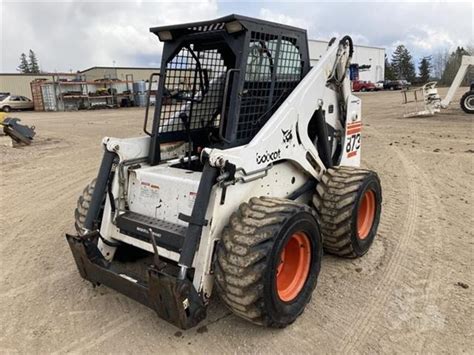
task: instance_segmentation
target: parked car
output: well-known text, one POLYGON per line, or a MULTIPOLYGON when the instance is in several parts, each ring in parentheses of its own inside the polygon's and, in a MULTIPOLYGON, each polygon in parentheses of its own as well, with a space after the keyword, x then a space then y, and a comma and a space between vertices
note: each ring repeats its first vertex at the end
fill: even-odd
POLYGON ((383 90, 384 88, 384 82, 382 79, 381 81, 377 81, 375 84, 376 89, 377 91, 379 90, 383 90))
POLYGON ((34 105, 33 101, 28 98, 23 96, 13 95, 9 95, 4 97, 0 97, 0 110, 4 111, 5 112, 9 112, 12 110, 26 110, 33 109, 34 105))
POLYGON ((364 92, 365 91, 374 91, 376 88, 375 84, 369 81, 354 80, 352 83, 352 91, 356 92, 360 91, 364 92))
POLYGON ((405 80, 388 80, 384 82, 384 89, 387 90, 396 90, 409 89, 411 84, 411 83, 405 80))
POLYGON ((410 89, 411 84, 412 83, 407 81, 407 80, 401 80, 402 84, 402 88, 409 89, 410 89))

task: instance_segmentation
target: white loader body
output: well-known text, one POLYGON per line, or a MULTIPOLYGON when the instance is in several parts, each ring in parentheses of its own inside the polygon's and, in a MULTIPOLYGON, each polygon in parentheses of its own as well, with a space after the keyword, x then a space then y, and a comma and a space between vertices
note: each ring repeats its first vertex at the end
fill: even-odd
MULTIPOLYGON (((361 100, 350 93, 349 79, 345 79, 343 90, 347 107, 346 127, 342 129, 339 114, 337 92, 326 87, 327 77, 334 65, 339 48, 334 44, 291 94, 249 144, 225 150, 207 149, 211 165, 227 160, 238 168, 236 183, 225 187, 225 205, 221 203, 224 186, 214 186, 206 215, 209 224, 204 227, 197 255, 194 259, 195 277, 193 286, 207 294, 211 295, 213 280, 210 270, 212 259, 213 246, 219 238, 232 213, 236 211, 241 203, 255 196, 288 197, 292 192, 301 187, 308 181, 309 176, 319 179, 325 170, 314 144, 309 138, 307 132, 309 122, 314 111, 320 106, 327 112, 326 121, 330 125, 345 132, 342 141, 343 152, 340 165, 359 167, 360 163, 361 145, 361 100)), ((180 213, 191 214, 201 177, 201 172, 172 167, 180 161, 181 156, 156 166, 149 166, 142 162, 138 168, 129 168, 123 174, 127 188, 126 199, 130 211, 171 223, 177 226, 186 226, 185 222, 178 218, 180 213)), ((147 157, 149 137, 123 139, 104 138, 105 149, 117 152, 123 162, 147 157)), ((121 233, 114 225, 114 218, 110 213, 110 203, 107 199, 100 233, 106 240, 123 242, 153 253, 153 246, 149 243, 121 233)), ((158 246, 159 255, 178 262, 179 253, 158 246)), ((114 249, 99 241, 99 248, 107 259, 112 259, 114 249)), ((113 196, 120 196, 123 192, 119 190, 118 173, 113 183, 113 196)), ((313 193, 306 193, 298 198, 307 204, 313 193)))

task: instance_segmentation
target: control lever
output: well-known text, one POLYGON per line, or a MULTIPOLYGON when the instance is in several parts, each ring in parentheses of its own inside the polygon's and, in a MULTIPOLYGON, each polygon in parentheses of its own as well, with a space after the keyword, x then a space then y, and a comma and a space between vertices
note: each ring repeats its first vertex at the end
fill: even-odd
POLYGON ((165 263, 160 261, 157 246, 153 232, 153 231, 150 227, 148 230, 150 239, 153 247, 154 255, 154 265, 157 270, 161 270, 165 267, 165 263))
POLYGON ((179 116, 180 120, 181 120, 186 131, 186 133, 188 137, 188 165, 191 170, 191 164, 192 146, 192 142, 190 130, 190 122, 189 122, 187 114, 183 112, 179 116))

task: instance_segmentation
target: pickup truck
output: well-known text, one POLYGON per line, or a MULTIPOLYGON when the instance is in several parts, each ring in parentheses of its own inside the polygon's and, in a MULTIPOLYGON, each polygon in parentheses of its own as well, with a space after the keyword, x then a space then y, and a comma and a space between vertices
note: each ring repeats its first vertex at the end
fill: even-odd
POLYGON ((353 82, 352 80, 352 91, 355 92, 362 91, 360 92, 369 91, 374 91, 376 88, 375 84, 369 81, 354 80, 353 82))

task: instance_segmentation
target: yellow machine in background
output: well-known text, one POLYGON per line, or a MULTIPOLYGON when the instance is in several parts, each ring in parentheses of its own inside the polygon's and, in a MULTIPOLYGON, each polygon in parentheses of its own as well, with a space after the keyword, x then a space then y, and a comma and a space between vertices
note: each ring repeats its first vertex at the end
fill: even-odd
POLYGON ((1 112, 0 113, 0 124, 2 124, 4 120, 7 116, 7 113, 1 112))
POLYGON ((0 112, 0 124, 3 128, 3 132, 11 138, 13 142, 14 146, 19 145, 29 145, 33 139, 36 133, 35 131, 35 127, 33 126, 30 127, 19 123, 21 120, 17 118, 8 117, 7 113, 0 112))

